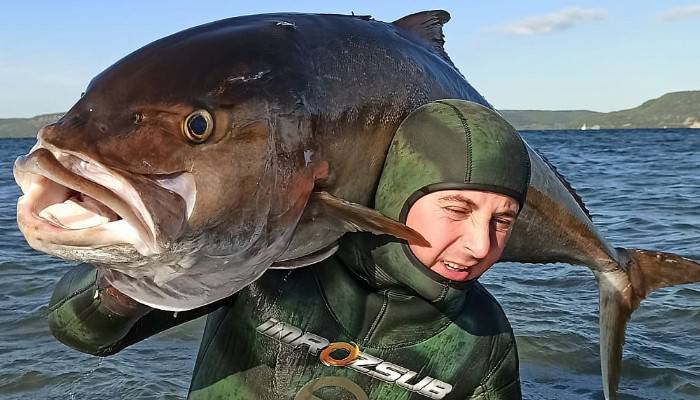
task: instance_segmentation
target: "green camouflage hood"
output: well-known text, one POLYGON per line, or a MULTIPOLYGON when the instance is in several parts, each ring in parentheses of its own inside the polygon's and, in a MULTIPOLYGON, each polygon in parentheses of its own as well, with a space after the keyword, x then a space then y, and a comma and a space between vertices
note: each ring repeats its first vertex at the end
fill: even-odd
MULTIPOLYGON (((375 209, 389 217, 405 222, 408 209, 419 198, 434 191, 468 189, 494 192, 513 197, 523 209, 530 175, 530 160, 524 143, 515 129, 496 112, 476 103, 460 100, 439 100, 422 106, 409 115, 398 128, 388 153, 375 198, 375 209)), ((467 289, 471 282, 453 282, 429 269, 417 260, 406 244, 394 241, 379 243, 376 239, 371 251, 375 271, 371 273, 381 286, 396 284, 410 288, 428 300, 435 302, 461 297, 459 293, 467 289)), ((367 248, 368 244, 364 242, 359 248, 367 248)))
POLYGON ((385 215, 404 222, 406 213, 411 204, 424 195, 435 191, 468 189, 494 192, 507 195, 518 201, 521 210, 525 200, 530 174, 530 160, 524 144, 516 130, 496 112, 477 103, 460 100, 439 100, 425 105, 412 112, 400 125, 389 149, 375 199, 375 208, 385 215))

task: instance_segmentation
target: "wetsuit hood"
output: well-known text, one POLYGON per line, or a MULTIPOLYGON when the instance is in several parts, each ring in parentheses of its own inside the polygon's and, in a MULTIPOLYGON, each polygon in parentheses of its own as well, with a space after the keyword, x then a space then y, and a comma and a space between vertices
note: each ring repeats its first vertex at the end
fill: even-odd
POLYGON ((530 175, 530 162, 527 150, 517 131, 495 111, 473 102, 458 100, 440 100, 426 104, 414 111, 400 125, 389 149, 375 198, 375 209, 390 217, 405 222, 405 215, 412 204, 423 195, 440 190, 459 190, 463 189, 487 191, 503 194, 514 198, 522 208, 525 201, 530 175))
MULTIPOLYGON (((526 147, 516 130, 495 111, 476 103, 460 100, 438 100, 418 108, 405 119, 397 130, 388 153, 375 197, 375 209, 387 216, 405 223, 409 207, 421 197, 429 193, 442 190, 479 190, 504 194, 513 198, 519 203, 521 210, 525 201, 530 175, 530 161, 526 147)), ((469 287, 469 282, 459 282, 451 281, 434 272, 418 261, 405 243, 395 242, 387 242, 373 247, 372 257, 379 270, 376 275, 390 277, 407 286, 429 301, 435 301, 446 296, 449 288, 459 291, 469 287)))

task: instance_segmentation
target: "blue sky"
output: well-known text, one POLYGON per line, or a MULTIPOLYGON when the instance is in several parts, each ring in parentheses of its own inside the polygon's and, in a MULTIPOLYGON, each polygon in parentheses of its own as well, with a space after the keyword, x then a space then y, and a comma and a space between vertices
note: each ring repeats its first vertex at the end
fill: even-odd
POLYGON ((269 1, 252 2, 232 1, 72 1, 40 2, 27 0, 4 3, 0 20, 0 117, 26 117, 44 113, 65 111, 75 102, 91 78, 126 54, 160 37, 202 23, 237 15, 284 11, 370 14, 377 20, 392 21, 410 13, 427 9, 446 9, 453 18, 445 27, 446 48, 454 62, 471 83, 496 107, 502 109, 583 109, 609 111, 634 107, 646 100, 672 91, 700 90, 700 1, 618 1, 613 4, 599 1, 541 1, 533 2, 511 1, 480 2, 454 1, 366 1, 344 2, 318 1, 291 2, 269 1))

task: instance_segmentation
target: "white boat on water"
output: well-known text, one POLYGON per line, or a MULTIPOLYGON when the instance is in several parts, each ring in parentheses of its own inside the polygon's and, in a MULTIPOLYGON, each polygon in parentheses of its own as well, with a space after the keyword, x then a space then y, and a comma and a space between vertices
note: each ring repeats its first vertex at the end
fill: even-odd
POLYGON ((588 126, 584 123, 580 128, 580 130, 586 131, 584 130, 599 130, 601 129, 600 125, 594 125, 590 127, 586 127, 588 126))

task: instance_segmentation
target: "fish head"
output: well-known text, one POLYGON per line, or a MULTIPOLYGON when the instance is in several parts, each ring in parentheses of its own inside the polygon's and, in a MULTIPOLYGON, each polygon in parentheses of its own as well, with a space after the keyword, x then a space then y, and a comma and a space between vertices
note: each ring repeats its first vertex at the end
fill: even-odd
POLYGON ((122 59, 93 79, 78 102, 57 122, 41 129, 31 153, 16 160, 13 173, 24 194, 18 201, 18 223, 29 244, 36 249, 71 260, 106 264, 136 277, 153 273, 133 266, 161 264, 184 270, 206 257, 270 262, 286 247, 320 170, 320 164, 312 158, 311 121, 302 100, 305 85, 304 62, 292 40, 274 20, 240 18, 237 24, 225 20, 184 31, 152 43, 122 59))

